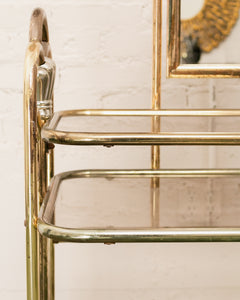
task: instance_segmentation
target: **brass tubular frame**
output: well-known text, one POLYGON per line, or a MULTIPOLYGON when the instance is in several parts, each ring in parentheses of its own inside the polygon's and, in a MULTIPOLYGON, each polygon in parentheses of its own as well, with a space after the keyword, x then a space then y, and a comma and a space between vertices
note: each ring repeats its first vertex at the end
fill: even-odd
POLYGON ((53 155, 52 151, 48 151, 48 146, 41 140, 40 135, 41 126, 46 122, 39 115, 37 103, 38 69, 40 65, 44 65, 45 57, 51 57, 51 50, 48 41, 48 29, 46 16, 43 10, 38 8, 34 10, 31 19, 30 25, 29 44, 27 49, 25 58, 24 81, 24 127, 25 161, 25 188, 26 230, 27 284, 27 300, 37 300, 41 299, 48 300, 54 300, 54 263, 53 265, 54 256, 53 241, 40 235, 37 230, 37 218, 42 200, 45 195, 47 187, 53 174, 53 155))
POLYGON ((40 64, 40 59, 43 59, 43 50, 40 43, 34 42, 30 44, 27 50, 25 64, 24 93, 24 121, 25 143, 25 195, 26 217, 26 242, 27 264, 27 300, 36 299, 40 299, 39 282, 39 250, 38 252, 39 237, 35 225, 39 207, 37 201, 37 196, 38 192, 37 187, 37 150, 36 131, 37 127, 36 86, 36 80, 32 80, 37 77, 37 65, 40 64))
MULTIPOLYGON (((27 292, 28 300, 54 300, 54 248, 53 241, 60 242, 97 243, 134 242, 240 242, 240 228, 159 228, 159 196, 160 178, 165 177, 233 177, 240 176, 240 169, 160 170, 160 145, 240 145, 240 132, 206 133, 161 133, 160 122, 160 117, 204 117, 240 116, 240 110, 161 110, 161 84, 162 0, 153 0, 153 69, 152 92, 152 110, 71 110, 53 114, 53 99, 37 99, 38 71, 51 56, 46 15, 41 9, 37 9, 33 12, 30 29, 30 42, 26 53, 24 81, 24 120, 25 154, 26 247, 27 257, 27 292), (122 177, 146 177, 151 179, 152 223, 152 228, 118 230, 67 228, 55 226, 54 221, 54 209, 58 191, 61 181, 81 177, 99 177, 103 178, 122 177), (151 170, 87 170, 67 172, 54 176, 53 146, 49 143, 72 145, 102 145, 106 146, 121 145, 152 145, 151 170), (152 132, 127 133, 115 132, 111 133, 87 132, 71 132, 56 130, 61 118, 72 116, 149 116, 152 121, 152 132)), ((240 77, 240 65, 180 65, 180 0, 169 0, 169 28, 168 53, 168 76, 176 77, 240 77)), ((52 80, 48 91, 50 95, 53 87, 52 80)), ((52 69, 50 78, 56 71, 52 69)), ((42 77, 46 72, 42 69, 42 77)))
MULTIPOLYGON (((162 0, 153 0, 153 69, 152 92, 152 110, 161 110, 161 62, 162 28, 162 0)), ((151 193, 152 211, 152 224, 153 228, 158 226, 159 222, 159 200, 160 202, 159 193, 159 188, 160 182, 159 178, 153 178, 151 181, 151 185, 153 188, 151 193)), ((160 146, 154 145, 151 149, 151 167, 153 170, 160 169, 160 146)), ((152 133, 160 133, 160 116, 154 115, 152 118, 152 133)))
POLYGON ((168 0, 168 38, 167 45, 168 43, 167 56, 167 76, 174 78, 232 78, 234 77, 239 78, 240 74, 240 64, 180 64, 180 28, 181 30, 180 21, 181 23, 180 16, 181 0, 168 0))
POLYGON ((47 139, 45 134, 45 140, 51 143, 63 144, 68 145, 101 145, 105 146, 122 145, 137 145, 141 146, 152 145, 196 145, 217 145, 221 146, 226 145, 231 145, 240 146, 240 133, 195 133, 197 134, 189 133, 163 133, 159 134, 149 133, 141 133, 137 134, 129 133, 115 133, 117 134, 105 133, 100 134, 98 133, 68 133, 61 131, 44 131, 47 132, 47 139))
POLYGON ((143 116, 158 117, 189 117, 193 116, 198 117, 205 117, 209 116, 209 117, 240 116, 240 109, 160 109, 156 110, 146 109, 102 109, 85 109, 81 110, 67 110, 56 112, 54 114, 50 121, 49 120, 45 126, 44 125, 43 132, 45 127, 50 127, 54 130, 62 117, 93 116, 136 116, 136 117, 140 116, 145 117, 143 116))
POLYGON ((97 243, 126 243, 149 242, 240 242, 240 228, 152 228, 148 229, 144 228, 136 229, 115 229, 117 230, 97 229, 65 228, 54 225, 52 219, 54 215, 55 204, 59 187, 62 181, 75 178, 152 178, 158 178, 195 177, 207 178, 218 177, 240 177, 240 169, 202 169, 198 170, 194 169, 178 170, 171 169, 169 170, 84 170, 67 172, 56 175, 53 179, 40 212, 38 220, 38 229, 42 234, 59 242, 97 243))
MULTIPOLYGON (((240 117, 240 110, 236 109, 222 110, 200 110, 194 109, 196 110, 72 110, 55 113, 52 119, 47 122, 43 127, 41 133, 44 140, 51 143, 74 145, 136 145, 185 145, 240 145, 240 133, 238 132, 195 133, 173 132, 166 133, 160 132, 154 132, 125 133, 115 132, 111 133, 99 132, 75 132, 58 130, 56 129, 61 119, 65 117, 104 116, 147 116, 151 117, 154 120, 155 130, 160 130, 158 123, 161 116, 170 117, 188 117, 193 116, 200 117, 222 117, 227 116, 236 117, 240 117)), ((152 153, 152 167, 157 169, 159 165, 159 150, 154 150, 152 153)))
MULTIPOLYGON (((37 99, 38 127, 39 140, 38 141, 38 158, 39 156, 38 165, 38 202, 40 206, 41 206, 51 180, 53 176, 53 150, 42 140, 40 135, 41 129, 43 125, 49 117, 51 117, 53 108, 53 104, 52 87, 54 83, 55 73, 55 64, 46 65, 45 61, 45 64, 38 67, 38 75, 39 73, 39 69, 45 69, 47 73, 48 85, 46 86, 41 86, 41 80, 38 80, 38 85, 40 85, 43 91, 48 91, 46 98, 41 98, 41 93, 39 98, 37 99), (51 99, 49 100, 43 100, 45 99, 51 99)), ((54 298, 54 246, 52 240, 40 235, 39 239, 40 259, 40 299, 44 299, 53 300, 54 298)))

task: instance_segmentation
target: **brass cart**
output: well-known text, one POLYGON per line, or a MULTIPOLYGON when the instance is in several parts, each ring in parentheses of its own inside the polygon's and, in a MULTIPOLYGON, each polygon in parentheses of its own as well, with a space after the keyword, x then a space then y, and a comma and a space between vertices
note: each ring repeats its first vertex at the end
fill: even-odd
MULTIPOLYGON (((29 300, 54 299, 54 242, 102 243, 171 242, 240 242, 240 224, 236 223, 237 212, 233 211, 214 224, 200 223, 192 224, 181 222, 168 222, 168 218, 174 219, 174 210, 168 211, 168 217, 162 220, 160 216, 160 185, 168 184, 171 189, 172 179, 193 180, 202 180, 203 187, 210 178, 218 187, 226 177, 231 188, 239 185, 240 169, 160 169, 160 145, 240 145, 240 132, 207 132, 203 133, 185 132, 161 132, 160 118, 217 117, 240 117, 240 109, 178 110, 161 109, 161 26, 162 0, 153 0, 153 67, 152 108, 144 110, 73 110, 54 113, 53 98, 53 90, 55 74, 55 65, 52 59, 45 13, 40 9, 36 9, 33 13, 30 26, 30 39, 25 61, 24 94, 25 169, 27 278, 27 294, 29 300), (149 170, 86 170, 72 171, 54 175, 54 144, 75 145, 100 145, 109 147, 119 145, 150 145, 152 149, 152 162, 149 170), (71 212, 71 205, 80 199, 72 201, 59 196, 63 186, 70 189, 75 185, 77 194, 81 193, 81 188, 89 185, 89 191, 95 182, 101 182, 105 189, 109 189, 115 197, 106 201, 104 191, 98 191, 102 209, 108 209, 108 214, 100 220, 94 220, 90 218, 86 221, 81 213, 81 205, 73 206, 74 216, 71 212), (84 131, 84 122, 87 118, 93 120, 93 124, 107 118, 129 119, 129 127, 113 132, 93 127, 84 131), (124 187, 135 181, 139 183, 138 193, 131 199, 132 195, 124 194, 124 187), (118 193, 122 194, 127 213, 123 222, 118 209, 118 193), (137 120, 143 129, 136 132, 131 132, 131 123, 137 120), (145 198, 150 198, 150 206, 146 206, 145 198), (68 208, 63 202, 68 200, 68 208), (139 203, 136 209, 136 198, 139 203)), ((179 35, 180 21, 179 17, 180 1, 169 0, 169 29, 168 72, 170 77, 240 77, 240 66, 211 65, 187 66, 180 64, 179 46, 180 42, 179 35)), ((83 199, 85 206, 90 199, 83 199)), ((95 196, 91 194, 91 199, 95 196)))

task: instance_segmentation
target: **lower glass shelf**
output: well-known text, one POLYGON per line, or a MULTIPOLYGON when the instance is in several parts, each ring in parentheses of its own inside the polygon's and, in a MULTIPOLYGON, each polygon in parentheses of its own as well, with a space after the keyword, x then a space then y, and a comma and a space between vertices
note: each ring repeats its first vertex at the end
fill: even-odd
POLYGON ((100 243, 133 242, 227 242, 240 241, 240 169, 216 170, 90 170, 66 172, 55 176, 52 181, 42 206, 38 220, 38 229, 40 233, 56 241, 100 243))

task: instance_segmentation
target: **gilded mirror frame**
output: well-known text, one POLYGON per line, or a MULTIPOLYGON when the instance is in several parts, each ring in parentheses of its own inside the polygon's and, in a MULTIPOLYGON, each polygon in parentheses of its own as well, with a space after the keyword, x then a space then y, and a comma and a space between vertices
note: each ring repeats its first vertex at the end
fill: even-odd
POLYGON ((181 28, 181 0, 168 0, 168 23, 167 46, 167 77, 174 78, 227 78, 240 77, 240 62, 237 64, 181 64, 180 62, 181 28))

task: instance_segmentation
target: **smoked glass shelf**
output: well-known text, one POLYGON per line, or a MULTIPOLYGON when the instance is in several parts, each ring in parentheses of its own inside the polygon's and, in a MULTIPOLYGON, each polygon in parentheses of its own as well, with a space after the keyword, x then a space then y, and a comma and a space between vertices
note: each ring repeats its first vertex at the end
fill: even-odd
POLYGON ((64 111, 55 113, 42 129, 42 138, 46 141, 51 143, 77 145, 103 145, 107 146, 120 145, 240 145, 240 110, 161 110, 157 111, 151 110, 73 110, 69 111, 64 111), (200 120, 195 117, 212 117, 216 119, 221 119, 221 122, 215 122, 216 132, 208 132, 208 122, 205 121, 206 132, 194 132, 194 124, 200 120), (151 127, 153 120, 161 117, 161 132, 153 131, 151 127), (175 124, 179 120, 179 129, 176 133, 171 130, 171 125, 175 124), (232 116, 237 120, 233 122, 232 116), (193 132, 188 132, 190 127, 193 132))
POLYGON ((54 176, 39 215, 38 222, 38 229, 40 233, 56 241, 88 243, 146 242, 225 242, 240 241, 240 204, 239 200, 240 188, 240 169, 214 170, 91 170, 67 172, 54 176))
MULTIPOLYGON (((36 300, 43 299, 54 300, 55 265, 54 258, 54 242, 102 243, 185 242, 240 242, 240 169, 161 169, 160 145, 193 145, 240 146, 240 109, 162 109, 161 103, 162 11, 162 0, 153 0, 153 46, 152 109, 110 110, 91 109, 54 112, 54 100, 53 94, 55 75, 55 64, 53 60, 49 41, 47 21, 44 11, 38 8, 33 12, 30 24, 29 44, 26 52, 24 78, 24 105, 25 183, 27 294, 28 299, 36 300), (119 145, 151 146, 151 170, 91 170, 71 171, 54 176, 54 148, 51 143, 70 145, 99 145, 108 147, 119 145)), ((226 67, 219 65, 214 68, 207 66, 207 74, 203 74, 204 70, 199 67, 183 77, 235 77, 233 73, 226 74, 226 67)), ((169 44, 170 48, 180 44, 178 32, 180 22, 175 21, 176 28, 168 24, 177 37, 174 41, 176 45, 169 44)), ((172 61, 175 68, 180 60, 180 55, 171 56, 173 49, 169 49, 167 61, 172 61)), ((177 5, 172 9, 173 21, 175 13, 178 18, 177 5)))

